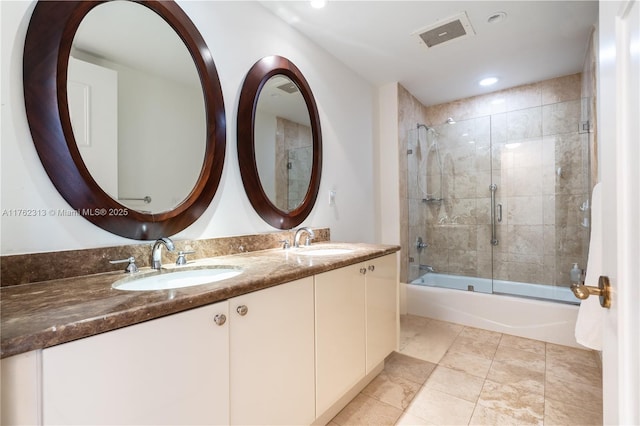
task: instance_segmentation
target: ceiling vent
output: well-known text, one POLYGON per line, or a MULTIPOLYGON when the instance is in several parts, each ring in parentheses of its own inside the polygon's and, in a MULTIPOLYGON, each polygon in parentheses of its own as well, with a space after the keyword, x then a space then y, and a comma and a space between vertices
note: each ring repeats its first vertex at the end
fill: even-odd
POLYGON ((298 88, 296 84, 292 82, 290 82, 277 86, 277 88, 289 94, 290 94, 294 93, 298 91, 298 88))
POLYGON ((424 44, 430 48, 449 41, 457 39, 458 40, 475 34, 473 29, 465 12, 461 13, 448 19, 441 20, 430 26, 415 32, 414 35, 417 35, 424 44))

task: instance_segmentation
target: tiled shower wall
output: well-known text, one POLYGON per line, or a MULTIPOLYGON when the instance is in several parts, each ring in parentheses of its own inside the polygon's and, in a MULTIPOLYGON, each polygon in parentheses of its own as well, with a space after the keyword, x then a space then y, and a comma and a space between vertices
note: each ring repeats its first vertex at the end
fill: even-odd
POLYGON ((277 116, 276 123, 276 198, 276 205, 286 211, 291 211, 301 204, 303 200, 310 183, 313 143, 311 127, 282 118, 277 116))
POLYGON ((589 195, 588 152, 582 149, 588 136, 578 132, 583 104, 580 98, 581 74, 577 74, 442 105, 420 109, 415 108, 415 100, 405 91, 400 91, 400 104, 412 107, 400 109, 408 125, 403 149, 411 149, 403 168, 408 171, 408 180, 403 184, 407 198, 406 245, 407 260, 413 258, 404 271, 409 281, 422 274, 418 269, 418 264, 427 264, 434 267, 438 272, 553 285, 569 285, 568 272, 573 261, 585 266, 588 243, 588 211, 579 210, 589 195), (490 183, 497 183, 496 202, 502 204, 503 220, 497 227, 498 246, 491 246, 490 197, 490 183), (427 123, 437 131, 437 135, 415 129, 415 117, 428 117, 427 123), (430 246, 420 253, 415 246, 415 236, 421 236, 430 246), (443 174, 441 180, 434 142, 438 147, 443 174), (442 196, 443 202, 425 202, 426 195, 436 198, 442 196), (442 124, 450 115, 456 119, 456 125, 442 124))

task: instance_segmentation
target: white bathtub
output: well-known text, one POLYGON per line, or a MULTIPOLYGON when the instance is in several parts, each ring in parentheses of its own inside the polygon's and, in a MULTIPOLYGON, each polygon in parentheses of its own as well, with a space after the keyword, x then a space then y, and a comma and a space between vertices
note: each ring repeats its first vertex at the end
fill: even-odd
POLYGON ((485 278, 481 278, 433 273, 428 273, 410 283, 415 284, 445 288, 479 292, 529 297, 539 299, 569 303, 574 304, 579 304, 579 300, 576 298, 568 287, 563 287, 535 284, 498 280, 493 280, 485 278))
POLYGON ((533 339, 570 346, 582 347, 576 343, 574 335, 578 305, 544 300, 540 299, 554 299, 575 303, 575 299, 569 288, 564 288, 494 280, 494 292, 524 295, 537 299, 511 296, 500 294, 491 294, 491 280, 431 273, 403 286, 403 299, 405 300, 407 313, 533 339), (449 287, 447 288, 435 287, 436 283, 449 287), (473 285, 474 291, 467 291, 469 285, 473 285), (538 294, 528 294, 537 289, 538 294))

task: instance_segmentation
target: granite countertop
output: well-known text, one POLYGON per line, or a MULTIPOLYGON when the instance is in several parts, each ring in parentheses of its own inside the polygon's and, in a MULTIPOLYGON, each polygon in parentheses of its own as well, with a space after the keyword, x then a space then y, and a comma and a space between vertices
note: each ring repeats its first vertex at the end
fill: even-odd
MULTIPOLYGON (((197 307, 224 300, 247 293, 393 253, 399 250, 399 246, 352 243, 316 243, 310 248, 337 248, 352 249, 351 253, 325 256, 303 255, 298 253, 309 248, 271 249, 190 261, 186 266, 214 265, 241 267, 243 272, 238 276, 214 283, 172 290, 142 291, 124 291, 111 288, 112 283, 127 276, 122 272, 111 272, 4 287, 0 289, 1 337, 1 354, 2 358, 71 341, 197 307)), ((152 272, 149 268, 141 268, 139 273, 152 272)))

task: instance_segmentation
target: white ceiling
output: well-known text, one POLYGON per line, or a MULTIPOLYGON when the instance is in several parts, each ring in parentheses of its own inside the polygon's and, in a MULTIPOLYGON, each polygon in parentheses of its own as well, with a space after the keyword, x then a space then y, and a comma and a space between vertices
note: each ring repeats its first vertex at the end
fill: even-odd
POLYGON ((277 1, 261 1, 264 7, 304 34, 374 85, 380 85, 396 81, 400 83, 425 105, 432 105, 565 75, 581 72, 591 31, 597 21, 598 5, 597 1, 354 1, 330 0, 324 9, 313 9, 307 1, 277 1), (413 33, 465 11, 476 34, 429 48, 413 33), (497 76, 501 81, 488 88, 479 87, 478 80, 488 76, 497 76), (500 23, 488 24, 487 18, 497 12, 506 12, 507 18, 500 23))

